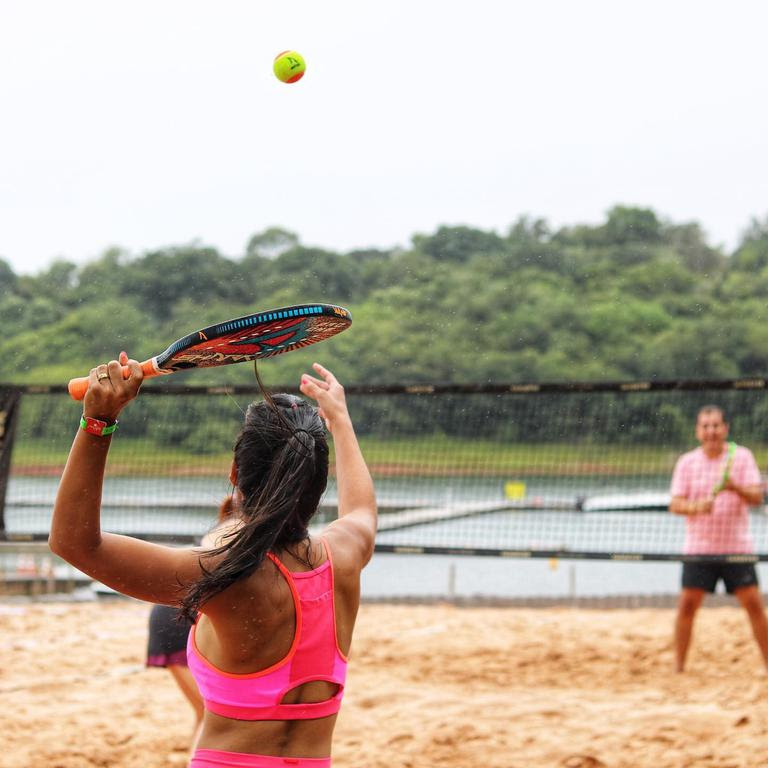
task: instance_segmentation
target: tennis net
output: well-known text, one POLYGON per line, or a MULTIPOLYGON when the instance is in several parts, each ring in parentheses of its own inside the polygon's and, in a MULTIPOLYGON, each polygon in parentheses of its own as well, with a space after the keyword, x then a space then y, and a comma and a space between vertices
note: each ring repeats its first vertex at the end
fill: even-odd
MULTIPOLYGON (((348 386, 347 397, 363 450, 374 477, 380 509, 378 551, 523 557, 682 560, 685 520, 668 512, 670 477, 679 454, 695 447, 694 425, 698 408, 711 403, 722 408, 730 422, 730 437, 753 451, 761 468, 768 462, 766 380, 742 380, 541 384, 348 386)), ((246 404, 260 395, 252 388, 147 387, 125 412, 111 450, 102 509, 104 529, 162 541, 193 542, 211 526, 220 500, 230 491, 227 479, 232 447, 246 404)), ((61 387, 5 387, 21 398, 15 425, 16 439, 1 443, 6 461, 13 444, 0 533, 7 541, 46 537, 53 499, 80 410, 61 387)), ((758 506, 749 515, 756 559, 768 559, 768 518, 758 506)), ((335 515, 336 491, 332 473, 317 525, 335 515)), ((744 553, 724 552, 716 557, 744 560, 744 553)))

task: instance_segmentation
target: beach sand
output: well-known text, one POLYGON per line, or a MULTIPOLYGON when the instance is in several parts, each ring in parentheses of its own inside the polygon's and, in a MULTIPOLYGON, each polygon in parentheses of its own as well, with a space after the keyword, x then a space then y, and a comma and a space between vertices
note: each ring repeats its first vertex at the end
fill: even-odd
MULTIPOLYGON (((598 610, 567 608, 472 608, 443 605, 363 605, 358 619, 345 700, 336 730, 333 768, 509 768, 554 767, 745 768, 768 766, 768 683, 744 613, 738 607, 704 607, 699 615, 687 674, 673 674, 671 639, 673 612, 668 609, 598 610)), ((193 715, 165 670, 143 668, 149 605, 119 599, 88 603, 0 603, 0 699, 2 703, 1 768, 156 768, 185 765, 193 715)))

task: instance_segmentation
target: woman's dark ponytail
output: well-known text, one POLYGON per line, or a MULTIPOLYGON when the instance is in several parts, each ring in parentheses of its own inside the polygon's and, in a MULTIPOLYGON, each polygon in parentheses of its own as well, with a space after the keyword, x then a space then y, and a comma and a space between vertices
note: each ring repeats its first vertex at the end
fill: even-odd
POLYGON ((234 512, 242 519, 242 525, 224 538, 224 543, 202 557, 224 556, 214 569, 207 570, 202 559, 203 576, 189 588, 181 603, 182 613, 193 621, 204 603, 237 581, 249 575, 259 567, 270 550, 280 551, 308 538, 308 524, 317 509, 326 486, 328 469, 328 447, 323 423, 316 409, 297 397, 290 395, 275 395, 248 407, 244 423, 235 445, 234 456, 238 474, 237 485, 240 508, 234 512))

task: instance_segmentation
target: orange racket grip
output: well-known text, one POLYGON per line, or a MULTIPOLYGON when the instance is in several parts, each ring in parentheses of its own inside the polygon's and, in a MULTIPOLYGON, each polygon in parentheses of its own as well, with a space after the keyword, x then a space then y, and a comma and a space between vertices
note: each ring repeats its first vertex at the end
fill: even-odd
MULTIPOLYGON (((85 376, 71 379, 68 384, 68 391, 73 400, 79 401, 83 399, 89 387, 89 377, 85 376)), ((156 376, 166 372, 157 369, 154 358, 141 362, 140 366, 145 378, 156 376)), ((122 367, 123 378, 127 379, 130 374, 130 369, 127 365, 122 367)))

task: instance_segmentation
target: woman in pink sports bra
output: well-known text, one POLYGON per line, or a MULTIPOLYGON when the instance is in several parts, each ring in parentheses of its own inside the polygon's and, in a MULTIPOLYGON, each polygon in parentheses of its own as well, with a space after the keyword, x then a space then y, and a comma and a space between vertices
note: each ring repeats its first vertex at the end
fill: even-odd
POLYGON ((77 432, 57 494, 49 540, 51 550, 87 574, 121 592, 142 600, 177 606, 195 623, 188 640, 187 661, 206 704, 202 727, 189 768, 329 768, 333 731, 344 690, 348 655, 360 596, 360 572, 373 553, 377 514, 373 486, 347 410, 343 388, 330 371, 315 363, 316 376, 302 375, 300 391, 317 402, 318 408, 293 395, 276 395, 250 405, 236 442, 230 474, 240 525, 213 549, 185 549, 163 546, 101 531, 99 517, 104 470, 112 433, 100 435, 93 420, 114 424, 123 407, 136 397, 143 377, 137 362, 121 353, 120 360, 93 369, 84 402, 84 427, 77 432), (339 516, 316 538, 307 529, 327 484, 328 460, 325 425, 334 438, 339 516), (129 365, 130 377, 123 380, 121 365, 129 365))

